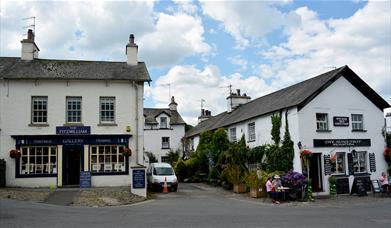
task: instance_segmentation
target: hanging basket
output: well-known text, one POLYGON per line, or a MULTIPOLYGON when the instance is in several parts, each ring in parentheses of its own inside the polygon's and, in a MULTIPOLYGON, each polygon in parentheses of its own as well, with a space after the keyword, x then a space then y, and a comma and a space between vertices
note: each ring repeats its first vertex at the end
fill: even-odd
POLYGON ((132 152, 130 148, 126 147, 122 147, 121 149, 121 153, 125 156, 131 156, 132 154, 132 152))
POLYGON ((16 159, 21 157, 21 152, 20 151, 16 149, 11 149, 9 153, 10 153, 10 157, 16 159))
POLYGON ((304 160, 306 160, 310 158, 312 154, 312 151, 306 149, 302 151, 301 150, 300 157, 304 160))

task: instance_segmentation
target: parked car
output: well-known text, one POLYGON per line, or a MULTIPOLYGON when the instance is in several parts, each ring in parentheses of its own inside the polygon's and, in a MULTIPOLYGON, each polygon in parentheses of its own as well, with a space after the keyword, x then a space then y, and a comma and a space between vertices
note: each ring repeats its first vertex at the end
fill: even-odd
POLYGON ((147 175, 148 187, 153 190, 158 191, 162 191, 163 189, 164 183, 167 182, 167 186, 169 191, 173 191, 176 192, 178 187, 178 181, 174 171, 171 165, 167 163, 150 163, 150 165, 148 169, 147 170, 147 175))

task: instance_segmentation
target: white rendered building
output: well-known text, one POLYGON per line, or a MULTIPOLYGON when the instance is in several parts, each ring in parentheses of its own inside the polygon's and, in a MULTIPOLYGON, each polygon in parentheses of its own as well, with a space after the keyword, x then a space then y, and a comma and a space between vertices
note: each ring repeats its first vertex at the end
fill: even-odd
POLYGON ((181 141, 185 134, 185 123, 181 116, 177 110, 177 104, 175 101, 174 97, 172 97, 168 108, 144 108, 145 125, 144 126, 144 147, 145 151, 153 154, 157 158, 158 162, 167 162, 167 153, 171 151, 175 152, 178 151, 182 154, 183 150, 181 141))
POLYGON ((74 186, 82 185, 80 179, 82 175, 90 175, 90 186, 130 186, 135 194, 146 196, 146 189, 142 182, 145 175, 143 152, 144 131, 143 106, 144 83, 151 81, 145 63, 137 60, 137 47, 132 34, 126 47, 127 62, 88 61, 72 60, 51 60, 38 58, 38 48, 34 41, 34 33, 29 29, 28 38, 22 41, 22 57, 0 57, 0 158, 6 160, 6 185, 23 187, 74 186), (20 150, 21 158, 10 158, 10 150, 20 150), (131 149, 131 156, 124 156, 122 150, 131 149), (132 178, 138 177, 138 182, 132 178))
POLYGON ((228 111, 209 117, 187 132, 186 136, 191 142, 193 149, 197 148, 200 133, 209 130, 215 130, 219 128, 225 128, 231 141, 239 140, 241 136, 245 135, 246 143, 250 148, 265 144, 272 144, 271 133, 271 115, 276 112, 282 115, 281 140, 285 131, 285 117, 287 116, 291 138, 295 145, 294 170, 305 173, 300 157, 300 150, 307 149, 313 152, 309 167, 309 174, 315 194, 322 195, 329 194, 328 176, 333 175, 337 176, 337 193, 348 193, 352 190, 354 179, 363 179, 368 190, 370 179, 378 179, 382 171, 386 171, 387 167, 383 154, 385 144, 382 132, 384 125, 383 110, 391 106, 373 90, 347 66, 345 66, 326 73, 251 101, 249 97, 240 95, 240 91, 227 97, 228 111))

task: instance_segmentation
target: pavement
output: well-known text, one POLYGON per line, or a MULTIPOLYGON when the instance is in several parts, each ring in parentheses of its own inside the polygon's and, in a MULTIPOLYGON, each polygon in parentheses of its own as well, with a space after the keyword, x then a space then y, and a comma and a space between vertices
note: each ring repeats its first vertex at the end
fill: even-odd
POLYGON ((317 200, 313 202, 299 203, 295 202, 276 205, 265 199, 252 199, 243 194, 234 194, 230 191, 212 187, 202 184, 180 184, 177 192, 153 194, 155 199, 129 205, 93 208, 94 207, 71 207, 5 199, 0 199, 0 227, 131 227, 266 227, 352 227, 391 228, 391 198, 373 197, 339 196, 332 199, 317 200))
POLYGON ((57 205, 68 206, 72 204, 73 204, 73 200, 79 192, 79 189, 67 189, 65 190, 63 189, 59 190, 56 190, 51 193, 44 201, 44 203, 57 205))

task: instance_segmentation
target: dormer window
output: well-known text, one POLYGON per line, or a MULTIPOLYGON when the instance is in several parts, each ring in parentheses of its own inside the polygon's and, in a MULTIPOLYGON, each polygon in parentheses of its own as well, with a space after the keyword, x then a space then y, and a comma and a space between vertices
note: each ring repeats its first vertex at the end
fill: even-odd
POLYGON ((160 128, 168 128, 167 125, 167 117, 160 117, 160 128))

